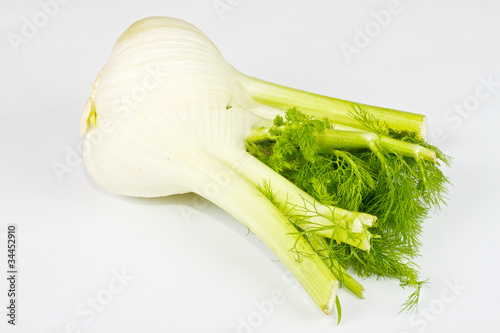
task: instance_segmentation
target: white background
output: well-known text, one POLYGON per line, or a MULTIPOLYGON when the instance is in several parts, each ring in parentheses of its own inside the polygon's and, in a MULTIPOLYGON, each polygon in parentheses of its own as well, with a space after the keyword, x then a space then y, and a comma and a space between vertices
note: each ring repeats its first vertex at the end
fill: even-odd
POLYGON ((374 14, 387 9, 390 1, 257 1, 245 0, 171 1, 75 0, 45 8, 37 1, 0 1, 0 268, 6 272, 6 230, 9 223, 18 224, 18 326, 6 325, 7 286, 4 272, 0 274, 0 332, 332 332, 495 332, 500 324, 499 250, 499 177, 500 36, 499 1, 402 1, 386 26, 377 23, 374 14), (444 170, 452 182, 449 204, 426 221, 420 265, 423 277, 430 277, 430 286, 422 291, 419 315, 397 314, 408 293, 399 288, 397 281, 364 280, 366 300, 359 300, 343 289, 340 293, 343 315, 341 326, 336 327, 336 318, 322 315, 301 289, 296 287, 274 255, 236 220, 213 205, 191 195, 148 200, 118 197, 99 188, 88 176, 79 158, 78 120, 95 77, 104 64, 116 39, 131 23, 146 16, 172 16, 186 20, 202 29, 216 44, 229 62, 242 72, 277 83, 335 97, 426 114, 430 123, 430 139, 455 158, 453 168, 444 170), (357 42, 359 52, 346 57, 340 46, 357 42), (372 37, 362 45, 357 35, 367 27, 372 37), (280 303, 268 306, 272 292, 283 294, 280 303), (53 166, 64 165, 72 171, 58 176, 53 166), (37 30, 28 34, 24 25, 38 23, 37 30), (126 274, 126 282, 116 281, 115 274, 126 274), (12 42, 14 36, 25 39, 20 45, 12 42), (454 111, 454 104, 465 110, 460 114, 454 111), (92 298, 98 300, 95 311, 91 306, 92 298), (488 87, 481 82, 491 80, 494 84, 488 87), (215 4, 227 4, 217 11, 215 4))

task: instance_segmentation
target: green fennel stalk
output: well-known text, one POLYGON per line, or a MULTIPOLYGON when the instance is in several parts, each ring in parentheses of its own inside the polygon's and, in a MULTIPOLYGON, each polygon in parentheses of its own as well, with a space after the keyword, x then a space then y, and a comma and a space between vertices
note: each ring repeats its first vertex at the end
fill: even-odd
MULTIPOLYGON (((365 124, 358 121, 350 116, 352 109, 356 106, 361 108, 375 118, 378 119, 394 130, 405 130, 416 133, 417 138, 426 139, 427 133, 427 119, 424 115, 396 110, 352 102, 344 100, 303 91, 296 89, 283 86, 255 78, 241 73, 233 69, 235 76, 244 87, 253 99, 265 105, 286 111, 291 108, 295 107, 299 109, 304 113, 319 118, 327 118, 332 122, 357 129, 367 130, 365 124)), ((269 114, 272 119, 274 114, 269 114)))
POLYGON ((212 199, 215 203, 225 207, 226 211, 242 222, 278 256, 282 262, 295 277, 319 308, 328 315, 332 312, 336 294, 339 287, 339 283, 327 266, 322 264, 321 259, 306 240, 298 234, 296 229, 281 213, 274 205, 261 195, 257 189, 241 176, 227 169, 227 174, 231 176, 228 181, 230 186, 221 187, 219 195, 212 199))

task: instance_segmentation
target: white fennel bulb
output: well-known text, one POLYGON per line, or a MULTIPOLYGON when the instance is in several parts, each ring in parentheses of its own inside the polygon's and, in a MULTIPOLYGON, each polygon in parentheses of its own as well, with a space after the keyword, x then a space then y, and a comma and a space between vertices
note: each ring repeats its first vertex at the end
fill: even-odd
POLYGON ((248 99, 240 94, 230 67, 219 54, 218 50, 198 29, 180 20, 157 17, 136 22, 120 37, 98 79, 82 118, 82 132, 85 131, 90 153, 85 155, 85 165, 96 181, 104 187, 118 194, 151 197, 189 192, 203 187, 212 168, 218 168, 217 163, 211 162, 206 155, 213 153, 232 155, 245 149, 244 142, 245 133, 252 124, 252 120, 245 117, 251 114, 238 110, 247 107, 248 99), (96 118, 95 126, 91 126, 87 120, 91 109, 95 110, 96 118), (231 109, 225 109, 230 103, 231 109))

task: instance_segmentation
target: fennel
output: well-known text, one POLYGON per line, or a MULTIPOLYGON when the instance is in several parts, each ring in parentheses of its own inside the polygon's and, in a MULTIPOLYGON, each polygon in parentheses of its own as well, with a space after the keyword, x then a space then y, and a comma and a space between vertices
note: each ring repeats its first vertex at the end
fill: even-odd
MULTIPOLYGON (((364 124, 357 121, 351 115, 353 104, 357 105, 374 117, 382 121, 390 127, 396 130, 407 130, 416 134, 418 138, 426 139, 427 135, 427 119, 424 115, 396 110, 352 102, 330 97, 320 95, 282 86, 245 75, 235 70, 235 74, 238 79, 246 88, 249 94, 257 101, 263 104, 280 109, 284 111, 294 107, 299 109, 304 113, 319 118, 328 118, 334 123, 358 129, 364 130, 369 129, 364 124)), ((272 119, 276 115, 271 112, 267 115, 268 119, 272 119)))
MULTIPOLYGON (((439 160, 446 160, 443 154, 423 141, 426 134, 426 118, 422 115, 352 103, 280 86, 243 75, 226 62, 214 44, 196 27, 181 20, 162 17, 151 17, 136 22, 123 33, 114 46, 109 59, 95 81, 80 121, 80 132, 85 138, 84 160, 87 170, 97 183, 110 191, 125 196, 154 197, 193 192, 206 198, 227 211, 244 224, 268 246, 292 273, 318 307, 328 315, 340 304, 336 293, 342 284, 362 298, 363 287, 347 272, 348 267, 363 276, 376 275, 400 278, 402 285, 422 286, 410 261, 416 255, 421 222, 430 206, 441 203, 446 179, 437 167, 439 160), (124 96, 136 98, 121 106, 124 96), (149 80, 152 70, 155 78, 154 86, 149 80), (298 107, 287 112, 288 107, 298 107)), ((419 293, 407 302, 412 306, 419 293)))

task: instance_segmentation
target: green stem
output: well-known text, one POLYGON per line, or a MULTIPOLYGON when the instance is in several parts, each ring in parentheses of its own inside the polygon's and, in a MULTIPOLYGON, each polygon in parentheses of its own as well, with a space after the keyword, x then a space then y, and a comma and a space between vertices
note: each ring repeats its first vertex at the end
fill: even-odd
POLYGON ((219 187, 217 191, 211 191, 211 196, 203 191, 197 191, 201 195, 205 197, 232 215, 246 226, 267 245, 294 276, 317 305, 325 314, 332 314, 339 283, 332 273, 322 260, 314 251, 304 238, 282 213, 249 182, 226 167, 222 164, 217 174, 224 173, 226 179, 219 187))
POLYGON ((373 225, 377 217, 364 213, 348 211, 340 208, 322 205, 311 196, 261 162, 251 155, 246 153, 238 159, 227 161, 229 165, 255 186, 263 188, 268 184, 272 190, 272 199, 277 203, 284 214, 296 223, 296 225, 306 232, 314 233, 327 238, 332 238, 337 241, 346 243, 369 252, 371 235, 367 228, 373 225))
POLYGON ((374 106, 333 98, 299 90, 264 81, 256 78, 245 75, 233 69, 233 71, 239 82, 245 87, 247 91, 254 100, 265 105, 280 109, 285 111, 293 107, 306 114, 321 118, 327 118, 332 122, 359 129, 369 130, 350 115, 355 111, 356 106, 362 109, 381 121, 394 130, 405 130, 417 133, 420 138, 426 139, 427 133, 427 120, 424 115, 374 106))
MULTIPOLYGON (((316 136, 319 152, 331 153, 333 149, 340 150, 365 149, 377 150, 381 149, 387 152, 401 155, 407 157, 411 157, 418 161, 422 159, 432 162, 436 162, 436 153, 432 150, 419 145, 399 140, 369 132, 359 131, 348 131, 332 129, 327 129, 316 136)), ((273 136, 269 133, 269 128, 261 127, 252 130, 247 138, 247 142, 254 143, 270 140, 274 140, 273 136)))
POLYGON ((331 130, 327 129, 322 133, 317 135, 317 144, 320 152, 330 152, 332 148, 342 150, 347 150, 365 148, 373 150, 378 149, 388 152, 408 157, 412 157, 416 160, 424 159, 432 162, 436 162, 436 153, 432 150, 415 144, 368 132, 362 132, 331 130))
POLYGON ((341 285, 346 287, 359 297, 364 299, 363 292, 364 288, 359 282, 355 280, 335 258, 330 253, 328 241, 324 238, 316 236, 314 236, 307 239, 315 251, 320 255, 330 268, 335 277, 340 281, 341 285))

